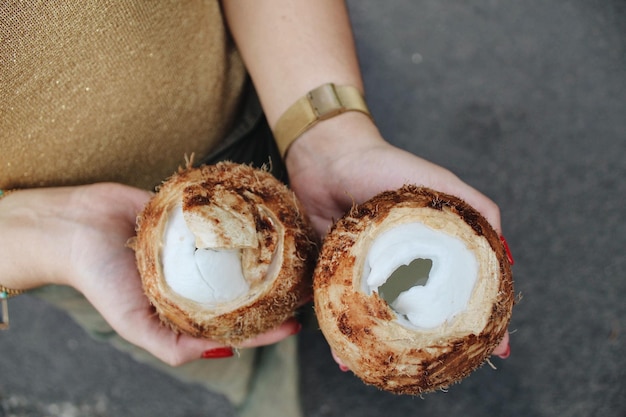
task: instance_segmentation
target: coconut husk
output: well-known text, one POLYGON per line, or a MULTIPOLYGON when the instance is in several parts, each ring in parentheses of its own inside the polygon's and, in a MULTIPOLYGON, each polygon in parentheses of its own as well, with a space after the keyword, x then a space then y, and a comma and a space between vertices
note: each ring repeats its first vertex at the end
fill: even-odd
POLYGON ((138 217, 137 235, 132 245, 136 252, 136 259, 145 292, 163 323, 175 331, 197 337, 208 338, 233 346, 278 326, 293 315, 298 307, 312 296, 311 276, 317 253, 315 234, 293 192, 266 171, 249 166, 228 162, 222 162, 215 165, 182 169, 163 184, 138 217), (182 297, 170 288, 163 274, 162 251, 164 233, 171 211, 181 204, 187 227, 194 233, 197 248, 240 249, 243 273, 250 286, 249 292, 231 301, 220 303, 201 303, 182 297))
POLYGON ((398 190, 381 193, 365 203, 353 207, 344 217, 334 224, 324 242, 314 275, 314 294, 315 310, 321 329, 334 352, 354 373, 366 383, 394 393, 416 395, 447 387, 467 376, 486 361, 504 336, 510 319, 514 298, 511 268, 503 245, 498 235, 483 216, 463 201, 453 196, 420 187, 406 186, 398 190), (366 294, 361 283, 364 259, 377 236, 393 227, 412 222, 417 222, 460 239, 475 256, 478 262, 478 276, 466 309, 442 325, 431 329, 411 328, 400 323, 396 314, 377 292, 366 294))

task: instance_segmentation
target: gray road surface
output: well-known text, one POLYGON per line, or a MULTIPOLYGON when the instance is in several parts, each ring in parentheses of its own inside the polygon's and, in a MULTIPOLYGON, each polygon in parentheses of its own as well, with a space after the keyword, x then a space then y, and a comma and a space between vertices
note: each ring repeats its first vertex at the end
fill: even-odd
MULTIPOLYGON (((349 373, 341 373, 334 364, 320 333, 306 332, 301 336, 302 392, 306 414, 311 417, 438 416, 498 416, 621 417, 626 415, 626 81, 626 3, 620 0, 585 1, 411 0, 351 0, 350 5, 371 108, 385 136, 393 143, 449 168, 496 201, 501 206, 504 231, 514 255, 516 288, 524 297, 514 310, 511 358, 505 361, 494 359, 497 371, 485 366, 448 392, 417 398, 397 397, 366 386, 349 373)), ((61 313, 27 296, 12 300, 13 330, 0 333, 0 416, 170 417, 233 416, 231 408, 223 399, 194 386, 186 386, 138 363, 108 346, 92 341, 61 313)))

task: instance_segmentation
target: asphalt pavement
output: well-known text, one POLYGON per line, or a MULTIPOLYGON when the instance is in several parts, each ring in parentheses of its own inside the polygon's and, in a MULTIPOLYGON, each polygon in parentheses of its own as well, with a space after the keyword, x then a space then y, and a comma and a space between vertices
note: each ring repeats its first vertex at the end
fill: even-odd
MULTIPOLYGON (((516 290, 522 297, 514 310, 511 340, 512 354, 507 360, 493 359, 495 370, 487 365, 447 391, 416 397, 397 396, 366 386, 350 373, 339 372, 319 331, 306 331, 300 336, 302 398, 307 417, 496 416, 622 417, 626 415, 626 120, 626 3, 621 0, 584 1, 412 0, 350 0, 350 6, 370 107, 385 137, 394 144, 448 168, 498 203, 501 209, 503 229, 516 262, 513 268, 516 290)), ((224 398, 182 383, 138 363, 107 345, 92 340, 61 312, 27 295, 11 300, 12 330, 0 333, 0 416, 101 417, 159 416, 178 417, 235 415, 224 398)))

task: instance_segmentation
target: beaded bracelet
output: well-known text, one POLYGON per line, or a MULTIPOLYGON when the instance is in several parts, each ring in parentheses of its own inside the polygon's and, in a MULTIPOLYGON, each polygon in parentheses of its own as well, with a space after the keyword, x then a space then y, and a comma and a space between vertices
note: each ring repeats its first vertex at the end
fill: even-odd
MULTIPOLYGON (((0 330, 4 330, 9 328, 8 298, 18 295, 24 292, 24 290, 16 290, 5 287, 0 284, 0 302, 1 306, 0 310, 1 314, 0 319, 0 330)), ((0 190, 0 199, 6 196, 12 192, 11 190, 6 191, 4 190, 0 190)))

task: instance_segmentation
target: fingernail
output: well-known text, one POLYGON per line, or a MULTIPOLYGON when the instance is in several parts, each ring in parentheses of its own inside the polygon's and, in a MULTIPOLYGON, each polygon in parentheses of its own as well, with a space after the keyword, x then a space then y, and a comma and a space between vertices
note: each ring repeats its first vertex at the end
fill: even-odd
POLYGON ((299 333, 302 329, 302 324, 298 322, 296 326, 294 328, 291 333, 291 335, 295 335, 299 333))
POLYGON ((206 359, 214 359, 232 357, 234 354, 232 348, 228 347, 224 347, 220 348, 217 348, 209 350, 206 351, 202 353, 201 358, 206 359))
POLYGON ((514 265, 514 260, 513 258, 507 242, 504 236, 500 236, 500 239, 503 245, 507 255, 508 260, 511 265, 514 265))
POLYGON ((504 353, 496 356, 500 357, 502 359, 506 359, 510 356, 511 350, 510 345, 507 345, 507 347, 504 353))
POLYGON ((350 369, 346 366, 342 364, 343 365, 339 365, 340 370, 343 372, 348 372, 350 369))

